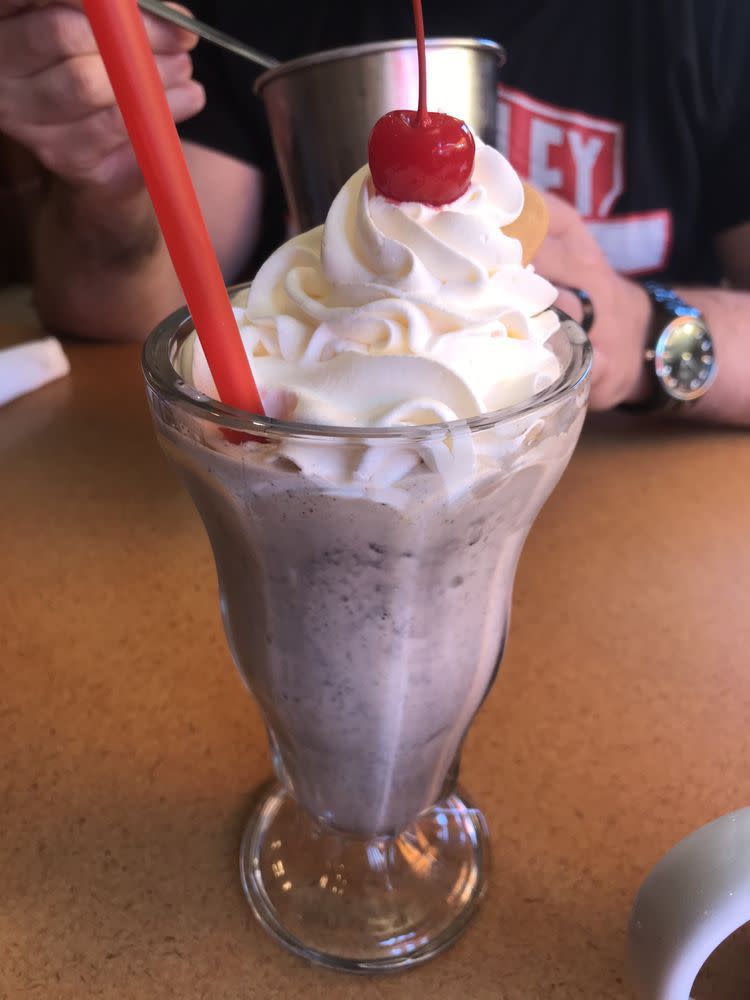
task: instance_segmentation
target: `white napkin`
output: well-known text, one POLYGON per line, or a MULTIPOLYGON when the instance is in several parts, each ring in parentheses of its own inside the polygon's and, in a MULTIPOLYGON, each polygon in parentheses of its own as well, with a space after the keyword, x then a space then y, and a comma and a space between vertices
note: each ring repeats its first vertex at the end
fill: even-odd
POLYGON ((52 336, 8 348, 0 351, 0 406, 20 396, 40 388, 50 382, 67 375, 70 370, 70 364, 59 341, 52 336))

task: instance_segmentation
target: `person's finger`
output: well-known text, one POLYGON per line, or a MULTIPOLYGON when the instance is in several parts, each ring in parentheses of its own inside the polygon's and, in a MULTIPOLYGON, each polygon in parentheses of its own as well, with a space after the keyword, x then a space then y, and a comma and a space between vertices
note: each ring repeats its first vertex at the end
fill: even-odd
MULTIPOLYGON (((141 183, 140 171, 131 144, 127 141, 112 150, 96 163, 84 172, 78 174, 75 179, 88 185, 98 185, 123 188, 130 184, 141 183)), ((191 117, 199 111, 205 103, 205 94, 200 84, 190 80, 189 84, 167 91, 167 97, 174 120, 178 122, 191 117)))
POLYGON ((540 192, 547 207, 549 218, 548 235, 554 238, 566 232, 579 221, 578 211, 568 202, 558 196, 546 191, 540 192))
MULTIPOLYGON (((71 181, 98 184, 106 183, 112 169, 119 163, 119 158, 111 156, 128 142, 127 132, 118 108, 113 106, 98 111, 81 120, 69 125, 50 125, 28 126, 18 138, 36 150, 39 159, 50 171, 71 181)), ((175 122, 183 121, 199 112, 205 104, 205 93, 200 84, 190 81, 166 91, 167 100, 175 122)))
MULTIPOLYGON (((32 75, 69 57, 97 53, 97 48, 92 29, 84 13, 63 3, 53 3, 42 7, 30 7, 0 21, 0 75, 12 77, 24 77, 32 75)), ((152 49, 158 56, 190 51, 197 42, 197 36, 150 16, 144 16, 144 22, 152 49)))
MULTIPOLYGON (((37 8, 47 6, 48 0, 0 0, 0 19, 16 15, 20 12, 28 11, 37 8)), ((82 0, 64 0, 68 6, 81 9, 82 5, 82 0)))
POLYGON ((569 291, 564 287, 558 286, 558 296, 554 303, 556 307, 560 309, 577 322, 581 321, 583 312, 580 300, 573 292, 569 291))
MULTIPOLYGON (((99 55, 83 55, 67 60, 24 80, 5 81, 0 87, 0 126, 10 132, 13 121, 37 124, 60 124, 77 121, 99 110, 116 104, 110 81, 99 55)), ((187 52, 157 57, 157 64, 164 87, 168 89, 188 81, 192 73, 192 61, 187 52)))
POLYGON ((560 240, 549 233, 535 254, 533 262, 534 269, 554 284, 566 283, 564 279, 566 274, 566 255, 564 246, 560 240))
POLYGON ((173 119, 177 124, 197 115, 206 105, 206 95, 205 90, 201 84, 193 79, 180 86, 166 91, 166 95, 173 119))
POLYGON ((30 76, 71 56, 95 53, 96 47, 89 23, 83 13, 60 4, 42 8, 32 8, 0 21, 0 73, 3 77, 20 78, 30 76))
MULTIPOLYGON (((144 12, 144 21, 151 44, 155 52, 165 53, 172 51, 190 51, 196 46, 199 40, 198 36, 178 26, 168 23, 144 12)), ((192 17, 192 13, 188 8, 176 3, 168 3, 167 5, 188 16, 192 17)))

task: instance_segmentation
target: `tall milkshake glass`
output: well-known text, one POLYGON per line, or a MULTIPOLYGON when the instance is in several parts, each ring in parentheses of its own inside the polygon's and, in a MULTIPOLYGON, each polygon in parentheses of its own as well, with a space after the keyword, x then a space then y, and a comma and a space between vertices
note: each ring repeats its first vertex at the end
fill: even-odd
POLYGON ((565 317, 547 345, 559 359, 561 375, 553 384, 526 401, 499 411, 449 423, 391 428, 352 428, 290 423, 250 416, 204 396, 181 378, 177 358, 193 326, 184 310, 161 323, 146 343, 143 368, 158 440, 180 474, 204 522, 215 555, 224 625, 236 667, 260 706, 267 725, 276 780, 262 795, 248 823, 241 847, 241 877, 246 897, 262 925, 293 951, 322 964, 354 972, 407 968, 439 952, 454 940, 472 916, 485 888, 490 861, 484 817, 456 787, 464 735, 496 675, 506 636, 514 573, 525 536, 570 459, 584 418, 591 350, 581 328, 565 317))

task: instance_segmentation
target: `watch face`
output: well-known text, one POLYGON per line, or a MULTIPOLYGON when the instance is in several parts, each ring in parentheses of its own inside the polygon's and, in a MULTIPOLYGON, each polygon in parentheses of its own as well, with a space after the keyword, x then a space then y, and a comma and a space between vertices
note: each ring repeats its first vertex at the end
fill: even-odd
POLYGON ((712 341, 705 324, 697 317, 679 317, 671 322, 662 333, 655 348, 655 359, 656 373, 665 391, 674 398, 680 400, 691 400, 703 395, 715 372, 715 361, 712 341))

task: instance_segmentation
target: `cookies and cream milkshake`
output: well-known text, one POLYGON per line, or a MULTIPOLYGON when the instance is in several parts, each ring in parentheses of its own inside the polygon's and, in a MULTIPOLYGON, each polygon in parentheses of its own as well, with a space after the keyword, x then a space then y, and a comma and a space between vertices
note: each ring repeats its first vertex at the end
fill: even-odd
MULTIPOLYGON (((210 534, 217 566, 224 620, 234 660, 258 701, 270 729, 277 773, 302 807, 334 828, 365 837, 398 832, 440 797, 466 731, 491 682, 504 645, 513 575, 525 535, 570 458, 585 413, 587 353, 581 332, 550 309, 557 291, 522 260, 522 245, 502 231, 523 212, 524 187, 502 154, 478 141, 471 183, 461 198, 441 207, 389 200, 377 192, 365 166, 340 191, 323 226, 293 239, 273 254, 234 304, 241 334, 267 413, 261 432, 239 439, 199 412, 203 401, 166 405, 150 392, 159 439, 181 473, 210 534)), ((177 337, 170 359, 186 383, 209 398, 217 395, 199 341, 192 335, 177 337)))

